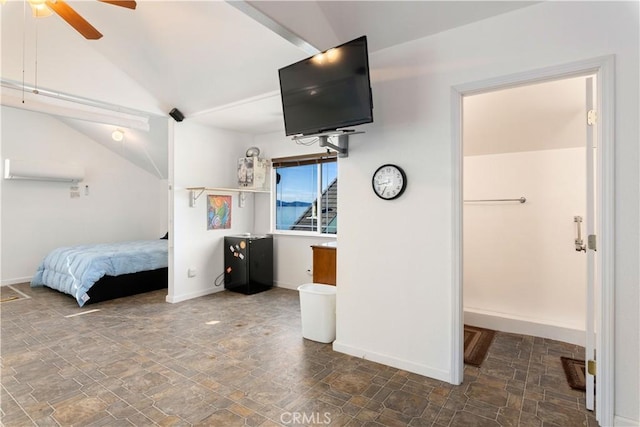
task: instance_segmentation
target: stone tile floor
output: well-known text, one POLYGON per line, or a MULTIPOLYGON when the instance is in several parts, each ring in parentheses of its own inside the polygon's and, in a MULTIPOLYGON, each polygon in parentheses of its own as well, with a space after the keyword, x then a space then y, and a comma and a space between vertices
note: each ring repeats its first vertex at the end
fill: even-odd
POLYGON ((1 303, 1 423, 5 426, 153 426, 295 426, 304 425, 375 426, 596 426, 593 414, 584 409, 584 393, 568 388, 558 356, 581 357, 582 348, 546 339, 498 332, 482 368, 466 366, 464 384, 456 386, 332 351, 332 346, 301 339, 298 292, 277 288, 252 296, 223 292, 176 304, 165 303, 166 290, 81 307, 70 297, 45 288, 30 289, 27 283, 12 286, 31 297, 1 303), (100 310, 73 317, 64 317, 94 309, 100 310))

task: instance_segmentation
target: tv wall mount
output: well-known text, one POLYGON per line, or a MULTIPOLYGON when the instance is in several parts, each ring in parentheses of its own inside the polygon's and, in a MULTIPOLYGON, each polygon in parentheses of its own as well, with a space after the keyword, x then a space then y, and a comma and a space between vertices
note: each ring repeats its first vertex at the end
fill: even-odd
POLYGON ((297 135, 292 138, 294 140, 303 140, 311 138, 318 138, 320 147, 326 147, 337 152, 339 158, 344 158, 348 157, 349 139, 349 135, 361 134, 365 131, 343 130, 330 131, 316 134, 306 135, 297 135), (336 145, 328 141, 330 137, 338 137, 338 144, 336 145))

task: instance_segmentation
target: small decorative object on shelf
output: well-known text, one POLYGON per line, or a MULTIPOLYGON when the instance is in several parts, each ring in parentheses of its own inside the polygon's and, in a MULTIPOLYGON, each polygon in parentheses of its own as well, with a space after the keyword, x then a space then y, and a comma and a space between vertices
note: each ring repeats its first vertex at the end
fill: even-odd
POLYGON ((255 157, 247 157, 238 159, 238 166, 237 170, 239 187, 243 188, 262 189, 266 189, 269 187, 270 169, 270 162, 266 159, 255 157))

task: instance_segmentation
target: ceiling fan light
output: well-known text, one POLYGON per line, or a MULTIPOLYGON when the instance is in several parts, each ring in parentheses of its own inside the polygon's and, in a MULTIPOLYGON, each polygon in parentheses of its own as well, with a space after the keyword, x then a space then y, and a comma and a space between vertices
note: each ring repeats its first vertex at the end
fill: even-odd
POLYGON ((46 5, 44 0, 28 0, 32 10, 32 15, 37 18, 45 17, 50 16, 52 12, 46 5))

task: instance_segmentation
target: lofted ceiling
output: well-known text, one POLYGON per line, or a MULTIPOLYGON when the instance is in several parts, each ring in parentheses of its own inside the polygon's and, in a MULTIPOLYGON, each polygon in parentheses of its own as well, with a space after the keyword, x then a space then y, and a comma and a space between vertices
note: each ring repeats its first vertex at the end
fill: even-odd
MULTIPOLYGON (((142 112, 150 118, 151 130, 125 129, 129 144, 114 145, 109 136, 115 126, 71 117, 61 118, 65 123, 122 155, 155 175, 167 178, 167 153, 166 120, 168 111, 176 107, 189 119, 210 126, 254 134, 283 130, 277 69, 312 55, 314 49, 323 50, 362 35, 368 35, 369 51, 373 52, 537 3, 524 1, 166 1, 139 0, 134 11, 92 0, 67 2, 104 35, 100 40, 87 41, 56 15, 36 19, 31 16, 23 0, 9 0, 0 7, 2 46, 1 74, 3 81, 19 82, 82 98, 88 98, 142 112)), ((3 104, 16 94, 3 88, 3 104)))
POLYGON ((463 148, 465 156, 471 156, 583 147, 586 139, 586 116, 587 76, 580 76, 561 79, 488 92, 465 97, 463 101, 463 148))

